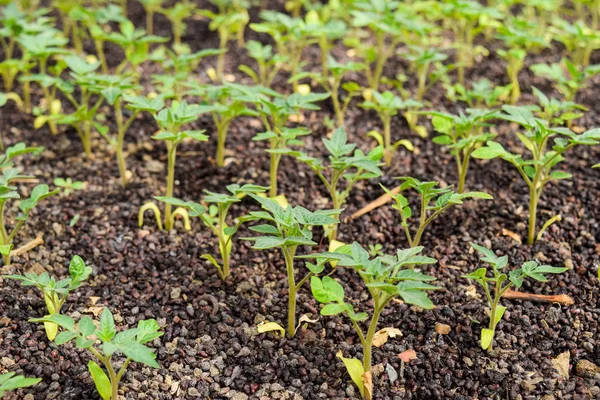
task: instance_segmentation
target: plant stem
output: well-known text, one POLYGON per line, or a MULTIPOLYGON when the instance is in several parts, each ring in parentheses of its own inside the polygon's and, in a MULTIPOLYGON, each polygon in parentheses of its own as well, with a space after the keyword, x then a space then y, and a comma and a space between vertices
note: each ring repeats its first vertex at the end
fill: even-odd
MULTIPOLYGON (((166 197, 173 197, 174 183, 174 175, 176 156, 176 144, 171 142, 167 141, 168 167, 166 197)), ((167 231, 172 229, 173 225, 171 205, 165 202, 165 227, 167 231)))
POLYGON ((215 117, 215 121, 217 128, 218 133, 217 142, 217 167, 224 167, 224 153, 226 140, 228 129, 229 121, 223 121, 219 124, 216 123, 218 117, 215 117))
POLYGON ((280 159, 280 155, 272 153, 271 155, 270 162, 270 197, 277 197, 277 180, 278 168, 280 159))
MULTIPOLYGON (((219 33, 220 49, 223 50, 227 50, 228 33, 227 28, 228 27, 224 27, 219 29, 219 33)), ((225 52, 223 52, 218 55, 217 64, 217 76, 219 79, 223 79, 225 59, 225 52)))
POLYGON ((288 247, 290 248, 283 247, 282 249, 286 265, 288 280, 289 291, 288 306, 288 323, 287 325, 288 337, 293 338, 295 334, 295 319, 296 297, 296 285, 295 280, 293 260, 296 247, 288 247))
POLYGON ((152 35, 153 33, 153 23, 154 11, 150 9, 147 10, 146 19, 146 30, 148 35, 152 35))
MULTIPOLYGON (((363 373, 366 374, 371 372, 372 356, 372 343, 373 337, 377 330, 377 326, 381 313, 387 302, 382 302, 382 304, 379 304, 378 297, 374 297, 374 311, 363 345, 363 373)), ((372 398, 371 390, 367 390, 365 387, 363 398, 366 400, 371 400, 372 398)))
POLYGON ((390 166, 392 160, 391 137, 391 115, 384 115, 382 119, 383 123, 384 133, 384 159, 386 166, 390 166))
POLYGON ((529 215, 528 238, 528 244, 531 245, 534 243, 535 239, 536 224, 537 214, 537 207, 539 198, 537 195, 537 191, 536 187, 537 183, 537 180, 534 180, 531 188, 530 189, 529 215))

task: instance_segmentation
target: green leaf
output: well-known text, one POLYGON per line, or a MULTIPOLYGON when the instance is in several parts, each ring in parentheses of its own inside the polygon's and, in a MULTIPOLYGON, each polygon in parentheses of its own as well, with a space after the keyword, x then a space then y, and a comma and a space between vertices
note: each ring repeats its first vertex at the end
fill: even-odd
POLYGON ((151 341, 163 335, 163 332, 160 332, 160 327, 158 323, 155 319, 149 319, 138 322, 136 339, 138 342, 143 344, 151 341))
POLYGON ((482 349, 487 350, 490 346, 492 342, 494 335, 494 331, 490 330, 491 329, 483 328, 481 332, 481 340, 480 342, 482 349))
POLYGON ((502 318, 503 315, 506 310, 506 307, 501 305, 497 305, 496 308, 495 318, 494 325, 497 325, 502 318))
POLYGON ((116 330, 113 316, 109 309, 106 306, 101 314, 99 327, 96 334, 101 341, 105 343, 112 341, 116 334, 116 330))
POLYGON ((555 180, 559 180, 568 179, 572 178, 572 174, 562 171, 552 171, 551 175, 550 173, 550 178, 555 180))
POLYGON ((104 371, 94 361, 90 360, 88 363, 88 370, 89 370, 99 395, 104 400, 111 400, 112 393, 112 389, 110 381, 108 377, 104 371))
POLYGON ((253 249, 262 250, 280 247, 286 243, 285 239, 274 237, 257 237, 255 243, 252 247, 253 249))
POLYGON ((344 358, 341 350, 335 355, 341 359, 345 366, 351 378, 354 383, 358 388, 361 394, 364 395, 364 385, 362 379, 364 372, 363 366, 361 361, 355 358, 344 358))
POLYGON ((473 158, 486 159, 491 159, 502 156, 506 154, 506 150, 498 143, 489 140, 486 147, 481 147, 475 150, 472 154, 473 158))
POLYGON ((96 329, 96 327, 93 321, 89 316, 85 316, 80 319, 78 326, 79 330, 83 337, 87 337, 95 333, 96 329))
POLYGON ((159 366, 155 359, 156 355, 154 354, 153 350, 140 343, 136 341, 130 341, 132 342, 123 343, 118 345, 118 348, 122 353, 136 362, 142 363, 151 367, 159 368, 159 366))
POLYGON ((320 314, 326 316, 331 316, 339 314, 348 311, 348 307, 344 304, 332 303, 326 305, 321 309, 320 314))
POLYGON ((61 345, 66 343, 74 339, 80 335, 76 332, 63 331, 57 334, 53 341, 58 345, 61 345))

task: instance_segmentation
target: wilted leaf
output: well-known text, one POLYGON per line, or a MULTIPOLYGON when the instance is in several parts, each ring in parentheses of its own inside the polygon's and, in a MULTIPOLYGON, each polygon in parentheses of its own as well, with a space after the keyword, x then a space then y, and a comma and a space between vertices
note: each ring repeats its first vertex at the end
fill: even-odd
POLYGON ((380 347, 388 341, 389 337, 402 337, 402 332, 397 328, 390 327, 386 327, 376 332, 373 336, 372 345, 376 347, 380 347))
POLYGON ((257 326, 257 329, 259 333, 264 333, 274 331, 279 331, 282 337, 283 336, 285 335, 285 329, 275 322, 265 322, 267 323, 262 323, 257 326))

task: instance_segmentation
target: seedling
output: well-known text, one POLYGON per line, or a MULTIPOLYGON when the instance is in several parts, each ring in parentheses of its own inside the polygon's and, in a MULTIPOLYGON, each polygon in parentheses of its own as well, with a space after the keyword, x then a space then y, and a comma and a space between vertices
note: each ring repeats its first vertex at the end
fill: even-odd
POLYGON ((67 197, 71 192, 80 190, 84 190, 86 187, 86 183, 81 181, 74 181, 70 178, 62 178, 58 177, 53 180, 54 185, 62 189, 60 193, 67 197))
POLYGON ((522 264, 521 268, 512 270, 508 274, 501 272, 508 264, 508 256, 497 257, 493 251, 481 246, 471 243, 471 246, 481 254, 480 259, 486 262, 492 266, 492 277, 488 276, 488 270, 484 267, 479 268, 474 272, 468 275, 462 277, 474 280, 483 287, 488 303, 491 309, 489 327, 482 329, 480 343, 482 348, 489 351, 493 351, 493 341, 498 323, 499 323, 507 307, 500 304, 501 297, 512 287, 520 288, 526 278, 531 278, 540 282, 547 282, 546 274, 556 274, 564 272, 569 268, 562 268, 545 265, 540 265, 535 261, 528 261, 522 264))
POLYGON ((216 158, 217 166, 224 167, 225 147, 229 127, 234 119, 240 116, 259 116, 258 112, 250 108, 246 105, 247 91, 260 92, 261 88, 250 88, 246 86, 237 84, 229 84, 217 86, 213 85, 204 85, 192 84, 187 94, 204 98, 206 104, 201 104, 199 107, 201 114, 208 113, 211 115, 217 131, 217 147, 216 158))
MULTIPOLYGON (((250 28, 255 31, 261 33, 265 33, 271 36, 277 48, 277 54, 282 57, 287 61, 285 67, 289 71, 291 76, 294 76, 303 69, 302 54, 304 49, 318 40, 312 34, 312 30, 316 27, 308 21, 298 17, 291 17, 286 14, 270 10, 260 12, 261 22, 250 24, 250 28)), ((298 91, 298 81, 292 81, 294 93, 298 91)))
POLYGON ((271 94, 271 98, 259 93, 252 93, 248 92, 246 97, 249 102, 255 103, 266 130, 265 132, 259 133, 253 137, 253 141, 269 141, 270 165, 270 197, 277 197, 277 177, 279 164, 282 154, 282 150, 290 146, 295 146, 302 145, 302 141, 299 138, 310 133, 306 128, 301 127, 289 128, 285 126, 289 118, 293 115, 297 115, 303 110, 318 110, 319 108, 315 103, 325 99, 330 96, 327 94, 310 93, 306 95, 295 93, 285 98, 280 97, 277 93, 262 92, 265 94, 271 94))
POLYGON ((532 85, 532 90, 539 102, 540 107, 530 106, 530 108, 535 114, 535 115, 553 125, 562 125, 566 123, 569 128, 572 123, 572 121, 583 116, 583 111, 587 111, 587 108, 572 101, 562 101, 555 98, 549 98, 542 92, 532 85))
MULTIPOLYGON (((406 38, 408 32, 416 26, 423 27, 427 24, 411 23, 407 24, 399 16, 398 10, 401 3, 396 1, 361 0, 354 3, 355 8, 351 10, 352 17, 352 25, 356 28, 368 28, 373 34, 375 41, 375 45, 363 43, 360 36, 350 37, 345 41, 346 45, 352 47, 363 59, 364 70, 370 88, 375 91, 379 90, 384 66, 389 59, 394 53, 399 44, 406 38)), ((414 19, 418 19, 418 15, 414 15, 414 19)))
POLYGON ((248 8, 251 6, 247 0, 210 0, 219 9, 216 13, 209 10, 200 10, 198 14, 208 17, 211 21, 209 25, 209 29, 218 32, 219 38, 219 48, 221 52, 218 57, 216 70, 218 79, 222 79, 224 74, 225 54, 227 50, 227 46, 232 37, 237 37, 238 41, 238 47, 244 46, 244 30, 249 21, 248 8))
MULTIPOLYGON (((347 137, 344 127, 336 129, 330 139, 322 138, 323 143, 329 153, 330 164, 326 167, 321 159, 310 157, 307 153, 287 149, 284 154, 288 154, 307 164, 316 174, 326 187, 332 201, 333 209, 342 209, 355 184, 359 181, 380 177, 382 173, 378 165, 383 153, 382 148, 378 147, 367 154, 356 148, 356 144, 347 144, 347 137), (343 182, 344 190, 337 186, 343 182)), ((330 242, 335 241, 337 234, 337 223, 331 227, 327 227, 326 232, 330 242)))
POLYGON ((450 0, 438 3, 442 15, 448 27, 454 32, 454 36, 459 83, 464 84, 464 74, 465 68, 470 68, 473 64, 476 53, 476 49, 474 45, 475 38, 489 26, 495 26, 497 21, 504 17, 501 11, 493 7, 486 7, 479 2, 474 0, 450 0))
POLYGON ((331 97, 336 117, 338 127, 344 126, 346 113, 352 99, 360 94, 362 89, 356 82, 350 82, 342 83, 346 73, 358 71, 363 69, 363 65, 359 63, 349 62, 345 64, 339 63, 331 56, 329 56, 327 63, 328 76, 322 73, 316 73, 303 72, 298 74, 294 77, 290 78, 290 81, 297 81, 304 78, 310 78, 317 81, 331 97), (343 102, 340 98, 340 89, 346 90, 346 96, 343 102))
POLYGON ((100 8, 86 9, 80 6, 81 18, 84 24, 88 29, 90 33, 90 37, 93 39, 96 51, 96 54, 101 63, 103 73, 107 74, 109 73, 109 69, 104 50, 104 45, 107 38, 107 32, 111 32, 111 23, 123 23, 128 20, 123 14, 121 8, 113 4, 110 4, 105 7, 100 8))
POLYGON ((484 109, 467 109, 466 114, 461 112, 457 115, 441 112, 425 112, 433 116, 432 121, 433 129, 441 134, 433 138, 433 142, 440 145, 449 147, 451 152, 455 159, 458 175, 458 193, 462 193, 465 188, 465 184, 472 153, 487 141, 497 136, 492 133, 483 131, 489 126, 488 121, 496 117, 497 112, 492 110, 484 109))
POLYGON ((55 341, 56 345, 63 345, 75 339, 77 349, 87 349, 104 367, 106 372, 93 360, 88 361, 88 369, 100 396, 104 400, 118 400, 119 383, 131 361, 137 362, 153 368, 159 368, 154 351, 145 345, 163 335, 156 320, 152 319, 139 321, 137 327, 123 331, 117 333, 113 315, 106 306, 101 314, 98 328, 90 316, 83 316, 76 325, 74 319, 64 315, 49 315, 42 318, 31 319, 30 322, 48 322, 57 324, 64 330, 56 336, 55 341), (126 359, 117 371, 113 357, 120 353, 126 359), (96 344, 98 340, 102 343, 96 344))
MULTIPOLYGON (((38 275, 34 273, 26 273, 23 275, 9 275, 8 278, 20 281, 23 286, 32 286, 36 287, 42 292, 49 316, 59 314, 63 305, 68 297, 69 293, 80 287, 92 272, 92 268, 87 266, 81 257, 74 255, 70 262, 69 271, 70 277, 58 281, 52 276, 45 272, 38 275)), ((54 340, 58 332, 58 325, 47 321, 44 325, 47 336, 49 340, 54 340)))
POLYGON ((100 93, 106 99, 107 103, 113 107, 117 128, 116 134, 109 134, 110 129, 105 128, 98 131, 106 139, 108 143, 115 152, 122 185, 124 188, 128 182, 128 174, 124 149, 124 145, 125 135, 130 126, 140 113, 145 111, 152 113, 156 113, 164 107, 164 101, 159 97, 149 99, 143 96, 135 96, 130 94, 134 86, 130 80, 118 77, 114 77, 110 82, 105 82, 100 93), (130 111, 128 118, 124 118, 123 107, 130 111))
POLYGON ((509 152, 499 143, 492 141, 488 141, 485 147, 481 147, 472 153, 473 157, 483 159, 501 158, 515 166, 529 188, 530 193, 529 212, 528 243, 532 245, 535 241, 540 239, 543 233, 549 226, 561 217, 555 216, 549 219, 536 234, 536 221, 538 205, 545 185, 551 181, 569 179, 572 175, 564 171, 553 171, 554 167, 564 160, 563 154, 577 145, 596 145, 600 140, 600 129, 589 130, 579 135, 566 128, 552 128, 548 126, 547 122, 533 116, 532 112, 528 108, 504 105, 502 109, 506 112, 497 117, 516 123, 522 127, 523 131, 516 134, 524 148, 518 154, 509 152), (525 160, 522 155, 527 149, 531 154, 531 158, 525 160))
POLYGON ((529 67, 536 75, 552 81, 554 86, 564 97, 565 101, 574 101, 578 92, 586 87, 589 83, 590 78, 600 73, 600 65, 593 65, 585 67, 580 70, 569 59, 563 58, 560 63, 546 64, 536 64, 529 67))
POLYGON ((329 68, 331 54, 330 54, 337 40, 344 38, 349 32, 347 25, 343 20, 337 18, 338 13, 332 9, 332 4, 326 4, 317 11, 316 7, 311 10, 307 13, 306 20, 310 27, 310 35, 316 38, 320 50, 321 60, 321 73, 326 79, 330 74, 329 68))
POLYGON ((589 28, 582 20, 578 20, 573 23, 563 19, 555 18, 553 24, 550 30, 553 35, 553 39, 564 44, 570 59, 577 70, 581 72, 589 65, 592 52, 600 48, 600 31, 589 28))
POLYGON ((415 45, 409 47, 409 52, 404 56, 411 64, 411 68, 414 68, 417 76, 418 85, 415 97, 416 101, 422 101, 428 90, 444 75, 448 73, 452 66, 445 66, 441 63, 449 57, 446 54, 434 48, 415 45), (434 67, 432 72, 432 66, 434 67))
POLYGON ((450 187, 441 188, 437 187, 439 182, 422 182, 414 178, 408 177, 397 178, 403 181, 398 194, 395 194, 383 186, 384 191, 392 197, 395 203, 392 207, 400 213, 403 228, 409 245, 412 248, 419 246, 423 234, 428 225, 449 208, 456 205, 461 205, 465 199, 492 199, 492 196, 484 192, 476 192, 456 193, 450 187), (419 221, 416 231, 410 227, 410 219, 412 216, 412 211, 408 199, 402 192, 408 189, 413 189, 419 194, 420 200, 420 208, 419 221), (414 237, 411 231, 414 231, 414 237))
POLYGON ((346 300, 343 286, 328 275, 321 279, 315 276, 311 277, 311 288, 313 295, 318 302, 325 304, 319 314, 326 316, 345 314, 349 318, 360 340, 363 350, 362 364, 359 360, 341 357, 353 381, 358 387, 363 399, 372 400, 373 394, 371 365, 372 355, 372 345, 380 317, 384 309, 393 299, 400 298, 406 303, 425 309, 433 309, 434 305, 428 297, 426 291, 439 288, 428 283, 436 279, 413 269, 402 269, 408 266, 433 264, 437 262, 434 258, 419 255, 424 247, 417 247, 398 251, 396 256, 383 256, 371 258, 365 249, 356 243, 344 246, 332 253, 317 254, 310 256, 321 260, 325 259, 337 261, 336 268, 344 267, 354 269, 362 279, 372 298, 373 309, 366 333, 358 323, 369 318, 368 312, 356 312, 352 304, 346 300))
POLYGON ((8 373, 0 375, 0 399, 6 392, 15 390, 21 388, 29 387, 35 385, 41 381, 41 378, 27 378, 21 375, 18 375, 14 372, 8 372, 8 373))
POLYGON ((233 237, 238 230, 242 223, 246 221, 245 217, 238 218, 233 226, 227 225, 227 216, 230 206, 235 203, 240 202, 243 197, 251 193, 256 194, 262 194, 269 188, 250 184, 241 186, 237 184, 227 185, 227 190, 232 194, 223 194, 206 191, 207 195, 203 198, 203 203, 209 206, 207 208, 201 204, 190 201, 183 201, 175 198, 163 197, 156 197, 157 200, 167 203, 177 207, 181 207, 187 210, 190 217, 198 217, 213 233, 218 239, 218 246, 221 259, 221 265, 211 254, 204 254, 200 256, 213 264, 222 280, 225 280, 230 274, 230 256, 232 249, 233 237))
POLYGON ((102 90, 100 85, 107 76, 110 80, 110 76, 100 75, 94 73, 100 66, 99 62, 88 63, 85 59, 77 56, 68 56, 63 59, 70 70, 70 82, 56 86, 72 105, 76 111, 71 115, 61 114, 57 115, 56 120, 58 124, 66 124, 72 126, 76 131, 81 141, 85 153, 88 158, 92 157, 91 139, 92 127, 99 131, 105 129, 95 121, 97 112, 104 100, 104 96, 99 96, 97 100, 92 105, 92 96, 102 90), (79 86, 79 100, 74 95, 75 89, 74 85, 79 86))
POLYGON ((371 92, 373 99, 365 101, 361 106, 367 109, 373 109, 378 113, 383 125, 383 135, 380 135, 379 143, 384 146, 384 153, 383 157, 386 165, 391 165, 392 157, 398 146, 402 145, 411 150, 413 145, 406 140, 400 140, 392 144, 391 141, 391 123, 392 117, 396 116, 400 110, 404 110, 411 112, 417 108, 422 107, 422 103, 412 99, 404 100, 390 91, 380 93, 376 91, 371 92))
MULTIPOLYGON (((148 60, 148 55, 151 44, 164 43, 169 39, 163 37, 147 34, 145 30, 141 29, 136 29, 131 21, 125 20, 119 24, 120 32, 113 31, 102 37, 98 36, 96 40, 100 38, 105 41, 114 43, 121 47, 124 53, 125 57, 121 63, 115 69, 115 74, 118 75, 128 71, 136 83, 139 76, 138 67, 143 63, 148 60)), ((180 1, 176 4, 182 4, 180 1)))
POLYGON ((256 61, 258 69, 258 71, 255 71, 247 65, 241 65, 237 68, 252 78, 255 84, 266 87, 270 87, 277 74, 288 60, 285 56, 273 52, 273 45, 265 45, 258 41, 251 40, 246 43, 246 50, 248 51, 248 55, 256 61))
POLYGON ((0 177, 0 253, 3 255, 4 265, 9 265, 11 262, 11 252, 14 246, 13 242, 19 230, 27 220, 30 212, 42 199, 58 193, 60 189, 50 191, 48 185, 42 184, 36 186, 31 190, 29 198, 20 200, 18 207, 21 213, 15 217, 16 223, 10 231, 5 214, 7 209, 11 209, 8 205, 8 200, 20 199, 20 196, 14 183, 15 180, 34 177, 19 174, 18 170, 14 168, 12 160, 17 156, 30 153, 35 154, 41 153, 44 149, 40 147, 35 148, 26 146, 23 142, 15 145, 7 148, 4 154, 0 156, 0 170, 2 175, 0 177))
POLYGON ((154 85, 158 88, 163 98, 174 98, 181 102, 185 93, 192 94, 187 92, 187 86, 190 85, 189 78, 194 75, 194 72, 200 63, 207 57, 220 54, 223 51, 216 49, 206 49, 193 53, 177 53, 162 45, 152 53, 150 59, 160 63, 165 70, 165 74, 152 76, 154 85))
POLYGON ((487 108, 489 109, 500 106, 505 103, 511 90, 511 85, 502 86, 498 85, 493 85, 488 79, 484 78, 477 81, 472 81, 470 89, 459 83, 447 87, 447 96, 449 100, 454 101, 459 100, 464 102, 471 108, 487 108))
POLYGON ((283 254, 287 272, 289 296, 288 301, 288 317, 287 332, 289 337, 294 337, 296 330, 296 298, 298 290, 313 276, 321 273, 324 269, 324 263, 306 263, 309 272, 297 282, 294 267, 294 260, 297 256, 296 253, 299 246, 316 246, 311 229, 314 227, 335 224, 339 222, 337 217, 342 210, 320 210, 312 212, 300 206, 283 208, 276 201, 252 194, 248 194, 260 203, 264 211, 251 212, 246 220, 250 221, 259 220, 264 220, 268 223, 250 227, 251 230, 264 236, 242 238, 254 242, 253 249, 260 250, 266 250, 276 248, 280 248, 283 254))
POLYGON ((171 23, 173 38, 173 48, 178 53, 185 53, 189 52, 187 46, 182 44, 181 39, 187 28, 187 24, 183 21, 192 15, 196 7, 196 5, 188 0, 177 1, 171 8, 162 8, 160 12, 167 17, 171 23))
POLYGON ((499 36, 504 42, 507 48, 497 50, 497 54, 507 61, 507 74, 511 83, 511 103, 516 104, 521 94, 518 75, 524 65, 525 59, 529 50, 536 47, 548 47, 548 43, 541 37, 536 36, 535 32, 538 25, 528 20, 513 18, 508 24, 504 24, 499 27, 499 36))
POLYGON ((163 3, 164 5, 165 0, 139 0, 144 8, 146 15, 146 30, 149 35, 153 35, 154 17, 157 12, 160 13, 163 8, 163 3))
MULTIPOLYGON (((186 101, 180 103, 174 102, 170 107, 164 108, 157 113, 152 114, 160 128, 160 132, 152 139, 165 141, 167 149, 167 158, 168 164, 167 168, 166 197, 173 197, 175 174, 176 153, 177 147, 182 141, 189 138, 198 141, 207 141, 208 137, 204 134, 205 130, 182 130, 183 125, 186 125, 198 119, 201 111, 198 106, 189 106, 186 101)), ((173 228, 175 216, 180 215, 184 218, 186 229, 189 229, 189 224, 187 211, 183 208, 177 208, 172 213, 171 204, 165 203, 165 227, 167 231, 173 228)), ((138 215, 138 223, 140 227, 143 226, 144 218, 144 212, 151 209, 154 212, 158 228, 162 230, 162 218, 161 213, 157 206, 152 202, 147 202, 141 208, 138 215)))

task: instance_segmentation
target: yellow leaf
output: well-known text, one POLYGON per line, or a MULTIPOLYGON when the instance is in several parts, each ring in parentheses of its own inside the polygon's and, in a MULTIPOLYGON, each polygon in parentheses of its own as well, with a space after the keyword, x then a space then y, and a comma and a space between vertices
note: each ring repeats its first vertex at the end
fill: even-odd
POLYGON ((363 397, 365 388, 363 383, 363 379, 364 371, 361 361, 355 358, 344 358, 341 350, 337 352, 336 356, 342 360, 352 380, 358 388, 363 397))
POLYGON ((61 102, 60 100, 56 99, 54 99, 51 103, 49 110, 51 115, 55 115, 60 113, 62 107, 61 102))
POLYGON ((272 331, 280 331, 281 336, 285 336, 285 329, 278 324, 274 322, 268 322, 264 323, 264 322, 257 326, 257 329, 259 333, 264 333, 272 331))
POLYGON ((380 347, 388 341, 389 337, 398 337, 402 336, 402 332, 397 328, 388 327, 380 330, 376 332, 373 336, 372 341, 372 345, 376 347, 380 347))
POLYGON ((39 129, 43 126, 45 125, 48 120, 48 117, 43 115, 39 115, 41 116, 36 117, 34 121, 34 127, 35 129, 39 129))
POLYGON ((215 69, 211 67, 212 68, 208 68, 206 71, 207 76, 213 81, 216 81, 218 77, 215 69))
POLYGON ((309 85, 307 84, 300 84, 299 86, 298 84, 297 92, 302 95, 306 95, 310 93, 311 93, 311 89, 309 85))
POLYGON ((97 62, 98 62, 98 60, 95 55, 88 55, 83 59, 89 64, 93 64, 97 62))
MULTIPOLYGON (((332 240, 329 244, 329 252, 333 252, 337 249, 345 245, 345 243, 336 240, 332 240)), ((335 260, 330 262, 330 265, 335 268, 337 264, 337 260, 336 262, 335 260)))
POLYGON ((281 207, 285 209, 286 208, 290 205, 289 204, 285 195, 281 194, 272 198, 271 199, 277 202, 281 207))
POLYGON ((362 91, 362 95, 363 97, 366 101, 370 101, 374 98, 373 97, 371 89, 365 89, 362 91))
MULTIPOLYGON (((50 341, 53 341, 57 335, 58 331, 58 325, 54 323, 48 322, 44 322, 44 326, 47 336, 50 341)), ((45 296, 45 301, 49 315, 58 314, 56 313, 60 310, 56 310, 51 299, 45 296)), ((56 296, 55 292, 52 296, 56 296)))

